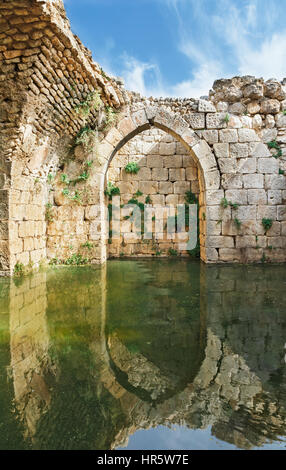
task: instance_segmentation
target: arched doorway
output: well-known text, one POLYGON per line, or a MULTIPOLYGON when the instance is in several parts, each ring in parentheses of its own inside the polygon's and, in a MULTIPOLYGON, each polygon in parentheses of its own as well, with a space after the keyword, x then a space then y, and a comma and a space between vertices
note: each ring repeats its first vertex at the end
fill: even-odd
MULTIPOLYGON (((194 248, 190 250, 182 250, 182 241, 188 240, 189 220, 189 204, 196 204, 198 208, 204 204, 203 198, 200 200, 200 192, 199 171, 197 165, 192 156, 180 142, 171 135, 153 125, 150 129, 141 132, 130 140, 115 154, 108 167, 106 178, 106 184, 120 192, 121 213, 120 222, 121 235, 115 239, 110 236, 107 245, 107 257, 148 257, 185 256, 200 257, 200 243, 198 235, 194 248), (176 233, 178 222, 178 210, 183 205, 185 209, 185 234, 180 236, 176 233), (138 234, 133 214, 133 210, 130 205, 140 211, 141 219, 138 234), (150 211, 150 228, 152 236, 145 232, 144 237, 144 221, 147 217, 146 208, 150 211), (172 229, 175 233, 169 233, 172 229)), ((111 232, 112 222, 110 217, 109 224, 109 231, 111 232)), ((110 200, 106 201, 111 208, 110 200)))
MULTIPOLYGON (((207 209, 212 199, 212 192, 220 189, 220 173, 218 169, 216 160, 210 148, 206 142, 198 137, 181 116, 161 108, 147 107, 131 114, 126 115, 118 122, 117 126, 111 129, 99 146, 99 152, 102 159, 101 182, 101 205, 108 204, 105 195, 109 174, 114 168, 113 159, 130 140, 144 132, 156 129, 173 138, 171 142, 164 142, 168 144, 180 144, 185 150, 185 162, 189 158, 192 162, 193 168, 197 168, 197 187, 199 191, 199 202, 200 258, 208 263, 207 220, 207 209)), ((102 233, 102 260, 106 259, 109 236, 109 227, 104 226, 102 233)), ((138 184, 138 189, 131 193, 132 197, 138 190, 137 199, 139 203, 139 197, 146 199, 149 195, 140 190, 138 184)), ((182 167, 172 167, 175 175, 180 173, 187 174, 182 162, 182 167)), ((165 178, 167 169, 164 160, 159 163, 165 178)), ((184 192, 179 195, 186 197, 186 193, 191 190, 191 184, 189 189, 180 183, 176 186, 184 186, 184 192)), ((169 253, 174 254, 175 248, 169 247, 169 253)), ((140 183, 140 171, 136 180, 140 183)), ((171 194, 163 193, 164 198, 171 194)), ((128 200, 130 193, 125 192, 128 200)), ((160 191, 153 195, 160 196, 160 191)), ((151 174, 156 172, 151 168, 151 174)), ((119 250, 119 255, 124 252, 119 250)), ((125 162, 122 162, 121 170, 125 162)))

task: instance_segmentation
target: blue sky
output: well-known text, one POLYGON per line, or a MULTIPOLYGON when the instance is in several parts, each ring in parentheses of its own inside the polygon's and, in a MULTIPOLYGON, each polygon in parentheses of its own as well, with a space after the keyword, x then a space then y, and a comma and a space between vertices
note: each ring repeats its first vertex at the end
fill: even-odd
POLYGON ((92 51, 94 59, 110 74, 124 78, 127 89, 137 91, 146 96, 164 96, 197 97, 207 94, 215 79, 230 77, 237 75, 253 75, 267 79, 274 77, 281 79, 286 77, 286 0, 64 0, 65 5, 73 32, 77 34, 85 45, 92 51))

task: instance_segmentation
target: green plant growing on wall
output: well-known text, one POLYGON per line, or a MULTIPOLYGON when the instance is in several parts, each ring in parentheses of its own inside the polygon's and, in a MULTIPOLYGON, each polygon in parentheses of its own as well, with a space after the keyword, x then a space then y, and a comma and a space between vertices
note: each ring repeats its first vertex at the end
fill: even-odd
POLYGON ((70 183, 70 181, 68 175, 65 174, 61 174, 60 179, 62 183, 69 185, 70 183))
POLYGON ((101 67, 100 68, 100 72, 104 79, 105 78, 106 80, 110 80, 110 79, 101 67))
POLYGON ((85 151, 89 152, 98 145, 98 135, 97 131, 93 129, 88 126, 84 126, 78 133, 75 138, 74 145, 74 147, 80 145, 82 145, 85 151))
POLYGON ((185 202, 188 204, 198 204, 198 200, 197 196, 190 191, 187 191, 185 194, 185 202))
POLYGON ((70 193, 70 190, 68 188, 64 188, 62 191, 62 194, 67 197, 69 197, 70 193))
POLYGON ((281 157, 282 155, 282 150, 280 146, 277 142, 278 141, 274 140, 269 142, 268 141, 267 145, 269 149, 273 149, 277 150, 277 153, 272 155, 276 159, 281 157))
POLYGON ((81 202, 81 194, 77 189, 74 194, 70 197, 71 200, 79 204, 81 204, 82 200, 81 202))
POLYGON ((145 200, 145 204, 152 204, 152 200, 150 195, 147 195, 145 200))
POLYGON ((228 113, 227 112, 224 118, 223 119, 223 123, 224 121, 227 125, 229 123, 230 119, 230 117, 228 113))
POLYGON ((262 220, 262 224, 265 230, 266 231, 267 231, 271 228, 273 224, 273 220, 268 218, 263 218, 262 220))
POLYGON ((120 188, 116 187, 113 183, 109 182, 107 184, 106 190, 105 188, 104 194, 111 200, 113 196, 120 195, 120 188))
POLYGON ((143 193, 142 192, 138 190, 134 195, 136 198, 139 197, 143 196, 143 193))
POLYGON ((69 258, 65 260, 63 264, 68 265, 75 265, 79 266, 80 265, 84 265, 88 263, 89 261, 88 259, 83 257, 81 254, 75 253, 70 256, 69 258))
POLYGON ((93 247, 94 245, 90 242, 88 241, 86 242, 81 245, 83 248, 88 248, 86 249, 91 250, 93 247))
POLYGON ((280 175, 284 175, 285 173, 285 171, 280 168, 279 169, 279 173, 280 175))
POLYGON ((286 115, 286 110, 283 110, 283 115, 286 115))
POLYGON ((80 204, 82 203, 81 198, 81 193, 77 190, 72 194, 68 188, 64 188, 62 191, 62 193, 65 197, 69 198, 72 201, 80 204))
POLYGON ((111 106, 107 106, 105 109, 105 127, 111 126, 116 124, 118 120, 118 114, 111 106))
POLYGON ((74 109, 76 113, 77 114, 82 118, 88 118, 88 117, 92 110, 99 110, 102 105, 103 104, 101 98, 100 93, 97 89, 96 91, 89 93, 85 99, 85 100, 81 101, 74 109))
POLYGON ((54 215, 52 211, 53 205, 51 203, 47 203, 46 206, 45 218, 47 222, 52 222, 54 219, 54 215))
POLYGON ((223 198, 222 199, 220 204, 225 210, 228 207, 230 207, 235 210, 237 210, 239 206, 239 204, 237 203, 233 203, 230 201, 228 201, 225 197, 223 198))
POLYGON ((131 162, 127 164, 125 168, 125 172, 128 173, 133 174, 137 174, 140 170, 140 169, 139 165, 135 162, 131 162))
POLYGON ((47 177, 47 182, 50 184, 52 184, 54 177, 52 173, 49 173, 47 177))
POLYGON ((85 169, 76 179, 71 182, 74 184, 74 185, 78 183, 83 181, 87 181, 90 175, 89 174, 85 169))
POLYGON ((23 276, 24 272, 24 267, 23 263, 17 262, 14 267, 14 275, 19 277, 22 276, 23 276))
POLYGON ((241 228, 242 223, 236 216, 234 219, 234 223, 237 229, 240 230, 241 228))
POLYGON ((169 256, 173 256, 174 257, 178 256, 178 251, 172 248, 169 248, 168 252, 169 256))
POLYGON ((139 202, 135 196, 134 194, 134 197, 129 200, 128 203, 129 204, 133 204, 137 205, 140 209, 142 211, 144 211, 144 203, 139 202))

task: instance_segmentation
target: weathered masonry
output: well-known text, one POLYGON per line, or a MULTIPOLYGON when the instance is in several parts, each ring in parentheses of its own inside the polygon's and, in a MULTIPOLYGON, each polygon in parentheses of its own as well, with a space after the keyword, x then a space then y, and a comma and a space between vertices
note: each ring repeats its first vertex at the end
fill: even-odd
POLYGON ((47 260, 61 261, 80 256, 93 263, 104 262, 108 256, 168 255, 168 249, 176 249, 173 240, 154 247, 122 238, 117 246, 109 244, 103 211, 98 211, 98 206, 107 208, 109 201, 105 194, 106 188, 121 187, 121 196, 126 200, 150 196, 154 203, 183 202, 187 191, 196 194, 199 202, 200 256, 204 262, 284 262, 286 258, 286 103, 286 81, 256 79, 249 76, 216 81, 206 99, 148 99, 125 90, 121 80, 110 77, 93 61, 90 53, 72 33, 61 0, 0 0, 0 271, 2 275, 10 275, 16 266, 36 266, 47 260), (136 175, 126 175, 125 163, 136 163, 141 168, 136 175), (154 146, 152 153, 144 147, 144 142, 154 146))

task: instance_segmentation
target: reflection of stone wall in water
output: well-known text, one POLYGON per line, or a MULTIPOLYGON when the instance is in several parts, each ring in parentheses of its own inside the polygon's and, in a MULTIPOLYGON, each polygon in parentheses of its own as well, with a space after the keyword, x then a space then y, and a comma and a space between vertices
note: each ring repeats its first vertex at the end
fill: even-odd
POLYGON ((46 295, 46 273, 37 273, 31 278, 26 278, 18 284, 11 283, 10 292, 10 304, 11 366, 16 404, 21 417, 25 423, 27 436, 31 438, 36 434, 37 424, 42 413, 48 410, 51 399, 51 392, 48 385, 47 376, 56 374, 56 367, 49 354, 50 340, 46 315, 47 302, 46 295))
POLYGON ((115 264, 108 271, 109 294, 107 300, 107 336, 108 350, 111 362, 118 368, 118 372, 123 372, 129 377, 123 383, 128 387, 138 381, 138 390, 146 391, 146 400, 160 402, 184 389, 187 384, 192 382, 200 367, 204 356, 205 337, 200 312, 199 297, 193 294, 198 293, 199 264, 190 266, 187 262, 168 264, 168 270, 164 262, 158 262, 152 269, 152 273, 139 267, 140 277, 140 286, 136 287, 132 281, 134 277, 134 270, 132 263, 125 269, 124 280, 120 275, 120 265, 115 264), (193 304, 189 303, 186 310, 184 303, 186 296, 191 297, 192 292, 195 300, 193 304), (117 301, 121 305, 120 316, 117 307, 117 301), (181 284, 181 279, 185 280, 185 287, 181 284), (137 306, 144 305, 144 311, 137 306), (146 299, 146 292, 148 288, 148 299, 146 299))
MULTIPOLYGON (((156 406, 156 413, 145 403, 136 407, 129 426, 124 432, 122 429, 114 446, 122 446, 130 434, 140 428, 168 424, 183 424, 191 428, 205 428, 211 425, 213 434, 219 438, 243 448, 262 445, 269 439, 275 439, 285 434, 286 413, 285 390, 286 384, 284 358, 284 340, 286 333, 286 321, 283 314, 283 306, 285 299, 277 294, 282 290, 281 267, 269 275, 266 270, 262 276, 261 271, 249 270, 243 268, 234 270, 230 275, 231 268, 213 268, 204 268, 200 279, 206 290, 201 294, 207 297, 202 299, 206 307, 207 344, 205 350, 205 357, 195 381, 174 397, 156 406), (277 279, 277 285, 271 293, 273 276, 277 279), (249 300, 243 297, 249 288, 249 300), (230 303, 231 297, 238 300, 236 304, 230 303), (250 292, 258 292, 262 295, 253 296, 250 292), (262 294, 263 290, 268 292, 266 299, 262 294), (273 322, 273 311, 277 313, 273 322), (280 377, 279 388, 276 381, 280 377)), ((129 416, 129 402, 126 397, 125 403, 127 416, 129 416)), ((120 363, 120 358, 113 357, 114 362, 120 363)), ((134 403, 131 401, 130 408, 134 409, 134 403)))
POLYGON ((284 347, 286 332, 286 321, 283 315, 285 301, 283 287, 282 267, 272 267, 267 270, 245 268, 192 266, 188 263, 168 263, 168 270, 163 261, 156 264, 155 272, 150 270, 147 263, 111 263, 108 268, 108 284, 105 279, 106 273, 103 269, 60 270, 26 280, 17 287, 11 286, 14 301, 10 302, 11 320, 11 363, 16 403, 26 428, 26 436, 34 448, 114 448, 122 445, 135 430, 161 425, 180 424, 197 430, 211 426, 214 436, 244 448, 263 444, 268 440, 285 434, 286 410, 284 347), (134 309, 123 318, 116 315, 116 305, 122 305, 120 291, 124 290, 125 300, 134 309), (141 322, 136 310, 136 295, 140 304, 140 285, 145 296, 145 307, 141 322), (110 294, 110 281, 114 290, 114 304, 107 304, 107 323, 105 323, 105 296, 106 286, 110 294), (129 377, 129 384, 112 369, 110 359, 129 377), (190 366, 190 357, 198 357, 198 366, 193 377, 190 366), (187 299, 188 295, 194 298, 200 281, 203 289, 192 305, 187 299), (155 403, 141 394, 142 388, 150 394, 156 391, 155 403), (164 304, 160 307, 162 298, 168 298, 168 307, 164 304), (163 396, 166 390, 173 391, 169 396, 163 396), (160 356, 160 340, 164 353, 160 356), (105 349, 106 343, 109 347, 109 356, 105 349), (29 308, 33 316, 26 316, 29 308), (185 289, 184 279, 189 280, 185 289), (198 351, 199 343, 203 355, 198 351))

